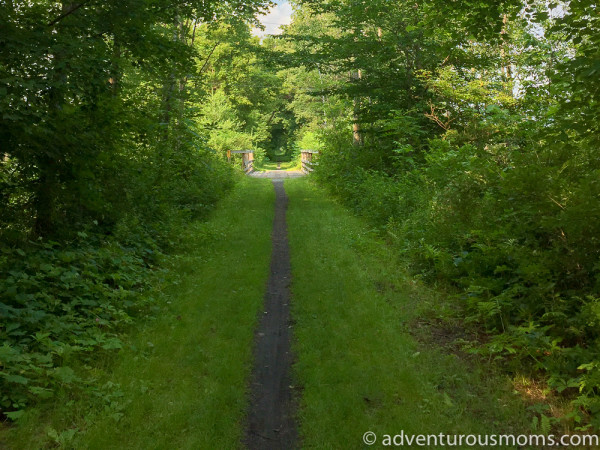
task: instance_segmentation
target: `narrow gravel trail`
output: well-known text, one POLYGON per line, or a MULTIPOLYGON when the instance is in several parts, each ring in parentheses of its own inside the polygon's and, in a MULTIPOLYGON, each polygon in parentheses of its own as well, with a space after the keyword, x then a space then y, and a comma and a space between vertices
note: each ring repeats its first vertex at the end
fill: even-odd
POLYGON ((293 358, 291 352, 290 292, 291 274, 290 256, 287 236, 286 213, 288 201, 282 179, 273 179, 276 194, 275 213, 272 238, 273 244, 270 275, 265 296, 264 309, 256 336, 255 353, 255 361, 251 381, 251 402, 248 418, 245 443, 251 449, 295 449, 297 433, 295 421, 295 401, 291 378, 291 369, 293 358))

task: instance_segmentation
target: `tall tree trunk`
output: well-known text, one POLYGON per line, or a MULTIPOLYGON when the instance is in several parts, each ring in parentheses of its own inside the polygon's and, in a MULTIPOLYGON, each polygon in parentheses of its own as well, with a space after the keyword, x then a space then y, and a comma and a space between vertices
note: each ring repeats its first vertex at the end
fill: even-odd
POLYGON ((111 66, 111 76, 109 81, 111 85, 111 93, 113 97, 118 97, 120 91, 121 85, 122 71, 120 67, 121 47, 118 36, 114 34, 113 39, 113 56, 111 66))
POLYGON ((171 119, 172 112, 173 108, 173 100, 175 88, 175 76, 172 72, 169 76, 163 87, 162 110, 162 115, 161 122, 164 128, 163 131, 163 140, 167 141, 169 137, 169 130, 171 119))
POLYGON ((38 176, 37 186, 35 200, 36 217, 34 225, 34 231, 37 236, 47 236, 53 234, 55 230, 55 215, 56 201, 59 189, 58 165, 55 159, 51 157, 44 158, 39 162, 40 166, 40 172, 38 176))
POLYGON ((507 37, 508 31, 508 18, 507 14, 503 14, 503 26, 501 32, 502 43, 500 51, 501 55, 501 63, 502 65, 501 70, 502 76, 505 82, 511 81, 512 77, 512 72, 511 67, 510 58, 508 58, 509 52, 509 46, 507 37))
MULTIPOLYGON (((56 226, 56 204, 60 191, 61 149, 50 146, 49 150, 41 155, 37 162, 39 171, 34 200, 34 206, 36 213, 34 225, 34 232, 40 236, 46 236, 54 233, 56 226)), ((65 92, 68 80, 64 66, 65 54, 63 50, 58 50, 54 55, 53 61, 55 69, 53 75, 53 85, 49 94, 49 115, 53 121, 61 121, 61 112, 65 103, 65 92)), ((62 2, 61 17, 65 17, 76 8, 76 4, 71 2, 62 2)), ((57 33, 65 32, 58 29, 57 33)))
MULTIPOLYGON (((184 86, 182 84, 181 80, 177 80, 175 69, 169 74, 168 78, 163 86, 162 112, 163 111, 161 123, 162 122, 164 126, 163 139, 165 142, 169 139, 172 120, 177 118, 177 113, 179 112, 179 108, 177 104, 177 98, 184 86)), ((173 23, 173 42, 179 42, 182 38, 182 29, 184 25, 179 15, 177 15, 173 23)))
MULTIPOLYGON (((363 143, 363 139, 361 131, 360 120, 360 115, 361 99, 359 95, 355 95, 353 102, 353 146, 361 146, 363 143)), ((360 69, 358 69, 351 74, 351 79, 354 81, 360 81, 362 78, 362 73, 360 69)))
MULTIPOLYGON (((326 107, 327 103, 327 99, 325 95, 322 95, 321 97, 323 108, 323 127, 327 127, 327 112, 326 107)), ((319 80, 322 81, 322 74, 319 67, 317 67, 318 74, 319 76, 319 80)))

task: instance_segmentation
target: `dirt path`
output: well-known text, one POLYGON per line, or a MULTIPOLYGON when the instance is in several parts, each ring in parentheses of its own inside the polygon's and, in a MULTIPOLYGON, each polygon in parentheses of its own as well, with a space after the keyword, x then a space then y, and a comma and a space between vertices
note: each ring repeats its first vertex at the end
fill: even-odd
POLYGON ((264 310, 256 337, 255 360, 252 376, 251 399, 245 442, 249 449, 294 449, 297 434, 294 420, 295 406, 291 377, 292 356, 290 346, 291 335, 290 312, 290 293, 291 271, 286 220, 287 198, 282 180, 272 180, 276 194, 275 215, 272 238, 273 244, 270 275, 266 292, 264 310))

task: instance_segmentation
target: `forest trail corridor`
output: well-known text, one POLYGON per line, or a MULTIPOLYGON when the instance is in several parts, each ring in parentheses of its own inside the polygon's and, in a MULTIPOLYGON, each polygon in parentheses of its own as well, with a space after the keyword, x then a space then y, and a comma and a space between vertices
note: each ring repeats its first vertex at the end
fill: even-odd
POLYGON ((257 334, 254 368, 252 376, 251 397, 246 443, 250 449, 293 449, 296 433, 294 421, 294 402, 291 375, 292 357, 291 353, 290 296, 291 271, 289 247, 287 237, 286 213, 288 201, 283 184, 283 180, 272 180, 276 195, 272 240, 273 244, 270 275, 265 296, 265 304, 257 334))
MULTIPOLYGON (((0 446, 8 448, 36 448, 58 442, 65 448, 114 449, 144 449, 153 448, 228 449, 364 448, 363 435, 368 432, 376 433, 379 446, 385 433, 488 433, 523 429, 523 409, 508 384, 473 364, 445 351, 441 342, 427 343, 417 337, 427 319, 422 312, 437 300, 398 268, 398 256, 369 226, 337 203, 308 177, 285 180, 268 180, 243 177, 206 222, 191 223, 182 239, 185 245, 171 263, 166 279, 152 292, 154 313, 137 323, 114 361, 106 360, 106 370, 94 372, 103 391, 97 397, 65 391, 46 409, 39 409, 30 421, 0 433, 0 446)), ((85 375, 90 369, 75 367, 76 371, 85 375)))
MULTIPOLYGON (((384 436, 553 435, 592 436, 600 443, 600 0, 428 0, 213 0, 101 1, 0 0, 0 450, 39 449, 157 450, 168 449, 358 449, 396 446, 384 436)), ((498 448, 541 448, 519 442, 498 448)), ((445 448, 427 439, 427 449, 445 448)))
MULTIPOLYGON (((559 436, 592 437, 590 449, 600 446, 600 0, 429 0, 153 0, 92 1, 0 0, 0 449, 207 450, 277 449, 346 450, 396 446, 396 436, 559 436)), ((518 441, 498 448, 541 448, 518 441)), ((427 439, 427 449, 470 446, 438 444, 427 439)))

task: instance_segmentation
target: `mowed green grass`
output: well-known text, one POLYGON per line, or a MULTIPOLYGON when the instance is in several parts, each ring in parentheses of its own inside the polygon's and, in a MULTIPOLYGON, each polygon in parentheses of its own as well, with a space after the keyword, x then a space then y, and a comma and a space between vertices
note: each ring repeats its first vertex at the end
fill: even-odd
POLYGON ((278 163, 273 161, 266 161, 256 167, 258 171, 277 170, 285 171, 296 170, 300 170, 301 166, 301 163, 299 159, 285 162, 281 162, 280 169, 278 169, 278 163))
POLYGON ((99 400, 90 395, 63 393, 58 403, 42 411, 33 411, 29 419, 3 436, 2 443, 10 448, 32 448, 51 447, 57 440, 66 448, 117 449, 232 449, 241 447, 247 403, 247 386, 251 369, 254 334, 261 308, 270 265, 274 194, 271 181, 245 178, 221 204, 208 223, 191 224, 186 234, 187 247, 172 264, 163 292, 156 292, 162 304, 154 319, 147 321, 127 339, 127 347, 98 376, 98 391, 106 397, 99 400))
POLYGON ((444 352, 434 344, 418 344, 413 328, 421 314, 427 314, 440 300, 415 284, 402 268, 392 249, 385 245, 363 222, 335 203, 308 179, 286 180, 285 185, 290 201, 287 218, 292 262, 292 307, 295 359, 294 374, 301 393, 299 419, 302 448, 331 449, 365 448, 362 435, 369 430, 377 434, 379 448, 385 434, 451 434, 518 433, 529 429, 523 406, 510 387, 509 380, 494 375, 488 368, 444 352))

